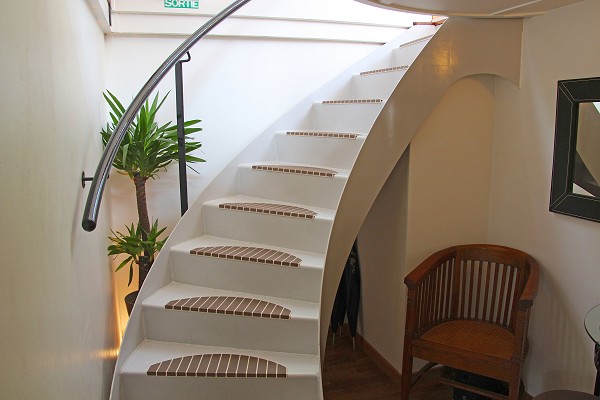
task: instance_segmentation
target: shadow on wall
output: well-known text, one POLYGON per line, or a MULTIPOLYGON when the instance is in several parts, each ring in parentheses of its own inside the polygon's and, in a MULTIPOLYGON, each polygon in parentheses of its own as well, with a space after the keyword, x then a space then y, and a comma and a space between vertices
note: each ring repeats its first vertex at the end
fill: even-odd
POLYGON ((538 294, 533 307, 529 333, 530 355, 527 359, 525 377, 535 377, 535 381, 529 380, 526 391, 531 394, 536 394, 544 390, 590 388, 586 391, 592 392, 595 376, 593 370, 593 343, 585 331, 583 319, 577 320, 575 311, 567 309, 569 302, 559 290, 552 277, 546 272, 543 276, 538 294), (532 353, 547 353, 547 355, 535 358, 551 360, 551 364, 545 366, 546 373, 538 374, 534 372, 539 367, 530 363, 532 353), (586 365, 590 366, 589 373, 581 373, 581 369, 568 368, 574 365, 580 365, 584 370, 586 365), (547 314, 540 313, 543 309, 536 310, 536 304, 544 303, 547 314), (589 347, 582 348, 578 343, 585 343, 589 341, 589 347))

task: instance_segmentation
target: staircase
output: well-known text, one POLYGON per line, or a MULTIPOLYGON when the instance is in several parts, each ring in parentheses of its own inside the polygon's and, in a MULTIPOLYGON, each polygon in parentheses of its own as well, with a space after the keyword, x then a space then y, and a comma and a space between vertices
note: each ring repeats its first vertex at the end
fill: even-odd
MULTIPOLYGON (((438 28, 433 26, 417 26, 373 54, 354 75, 344 74, 330 87, 308 99, 279 121, 231 164, 201 196, 177 226, 156 261, 140 293, 129 323, 116 367, 111 395, 111 400, 199 399, 322 399, 321 362, 324 346, 323 340, 334 292, 327 287, 338 281, 343 261, 358 230, 355 220, 363 218, 368 208, 359 208, 355 218, 345 198, 351 176, 365 174, 355 171, 368 138, 377 127, 388 98, 395 96, 402 78, 438 28), (338 233, 346 220, 350 221, 346 232, 338 233), (333 97, 313 101, 325 92, 333 97), (338 215, 340 204, 345 215, 338 215)), ((427 115, 445 91, 443 85, 427 104, 420 106, 427 115)), ((495 48, 497 55, 484 62, 494 63, 506 58, 507 49, 495 48)), ((446 88, 461 75, 443 77, 446 88)), ((377 192, 370 189, 364 198, 374 198, 377 192)), ((420 64, 431 63, 432 54, 420 64)))

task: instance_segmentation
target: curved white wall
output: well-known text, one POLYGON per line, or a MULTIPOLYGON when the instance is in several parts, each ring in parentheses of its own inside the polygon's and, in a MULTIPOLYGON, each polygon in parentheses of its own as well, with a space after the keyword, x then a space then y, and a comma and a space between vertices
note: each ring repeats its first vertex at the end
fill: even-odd
POLYGON ((411 143, 410 156, 401 160, 380 194, 361 230, 360 242, 364 282, 363 293, 363 333, 368 341, 398 369, 403 332, 405 288, 402 282, 404 261, 408 272, 434 250, 459 242, 482 241, 515 247, 533 255, 540 264, 542 272, 539 292, 533 307, 529 333, 530 345, 524 376, 527 392, 533 395, 552 389, 572 389, 592 393, 594 383, 593 344, 584 329, 583 320, 588 310, 600 302, 600 267, 600 224, 548 212, 553 151, 557 80, 600 76, 600 53, 596 50, 600 27, 586 22, 590 15, 600 15, 600 2, 587 0, 524 21, 520 86, 500 78, 476 77, 461 80, 448 91, 411 143), (380 296, 381 277, 377 275, 382 269, 386 275, 397 277, 395 283, 385 282, 393 296, 380 296), (387 216, 387 211, 405 201, 409 205, 392 218, 387 216), (406 243, 406 254, 401 251, 406 243))
POLYGON ((364 222, 359 235, 359 249, 363 287, 362 291, 360 331, 364 338, 397 369, 401 371, 406 300, 406 290, 403 281, 406 274, 433 252, 455 244, 485 242, 487 237, 494 108, 494 78, 490 76, 474 76, 459 80, 450 87, 418 132, 383 187, 364 222))
POLYGON ((584 329, 583 320, 587 311, 600 302, 600 267, 600 224, 549 212, 548 209, 552 166, 557 80, 600 76, 600 53, 598 49, 599 25, 587 23, 590 15, 600 15, 600 3, 595 0, 587 0, 525 21, 523 41, 522 82, 520 90, 505 82, 497 81, 496 95, 489 234, 489 241, 520 248, 532 254, 540 263, 542 270, 541 286, 533 307, 530 331, 530 353, 527 361, 526 380, 528 391, 533 394, 552 389, 576 389, 592 393, 595 374, 593 363, 593 345, 584 329))
POLYGON ((1 85, 0 112, 2 116, 2 143, 0 147, 0 224, 1 262, 0 299, 3 305, 0 315, 0 366, 1 398, 20 399, 105 400, 108 396, 118 343, 115 321, 111 273, 106 254, 109 215, 105 206, 96 232, 88 233, 81 228, 83 204, 89 188, 81 189, 81 170, 89 172, 99 158, 101 148, 96 132, 103 118, 101 91, 104 85, 104 42, 103 34, 84 0, 53 0, 30 2, 3 2, 0 15, 1 85))

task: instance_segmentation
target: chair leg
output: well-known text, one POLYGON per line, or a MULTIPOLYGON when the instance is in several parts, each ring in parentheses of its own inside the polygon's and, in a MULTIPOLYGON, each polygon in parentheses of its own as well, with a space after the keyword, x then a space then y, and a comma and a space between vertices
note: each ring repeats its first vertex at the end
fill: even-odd
POLYGON ((511 378, 509 382, 509 391, 508 400, 519 400, 520 396, 520 365, 512 368, 511 374, 511 378))
POLYGON ((402 371, 401 382, 401 393, 400 400, 409 400, 409 395, 411 383, 413 362, 413 358, 410 352, 410 346, 405 346, 404 350, 403 359, 402 371))

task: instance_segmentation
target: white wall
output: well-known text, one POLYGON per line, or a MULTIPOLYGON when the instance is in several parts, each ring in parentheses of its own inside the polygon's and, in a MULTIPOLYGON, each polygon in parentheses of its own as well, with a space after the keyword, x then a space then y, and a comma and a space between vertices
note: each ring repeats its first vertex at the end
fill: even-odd
POLYGON ((494 136, 494 152, 489 231, 489 241, 519 248, 532 254, 542 266, 542 276, 540 290, 534 304, 530 329, 530 353, 527 363, 527 390, 533 394, 556 388, 592 391, 595 373, 592 356, 593 346, 584 329, 583 321, 587 310, 600 302, 600 270, 598 260, 600 256, 600 224, 548 212, 553 148, 557 80, 600 76, 600 53, 598 49, 599 25, 589 23, 589 16, 600 15, 600 3, 595 0, 587 0, 526 21, 523 41, 522 84, 520 90, 502 81, 497 82, 494 136))
POLYGON ((365 339, 397 369, 401 371, 406 300, 406 292, 403 280, 406 274, 431 253, 454 244, 486 242, 489 200, 494 100, 494 79, 488 75, 464 78, 452 85, 412 141, 409 148, 384 186, 365 221, 359 235, 359 249, 363 282, 361 321, 361 331, 365 339))
MULTIPOLYGON (((257 136, 298 102, 323 85, 349 66, 379 47, 379 43, 346 42, 331 38, 322 40, 287 38, 287 31, 273 31, 274 37, 245 37, 235 36, 206 38, 192 50, 192 62, 184 65, 185 119, 200 118, 203 131, 196 136, 204 144, 198 155, 208 161, 194 166, 201 175, 188 170, 189 198, 191 203, 232 158, 257 136)), ((125 102, 131 99, 161 63, 183 41, 180 37, 169 35, 132 35, 114 34, 107 38, 107 76, 106 87, 125 102)), ((151 218, 158 218, 161 224, 171 230, 179 220, 179 194, 176 165, 157 179, 148 182, 148 204, 151 218)), ((113 172, 109 181, 113 228, 121 229, 137 219, 132 182, 123 176, 113 172)), ((255 1, 250 11, 269 16, 294 15, 292 11, 303 9, 297 1, 289 1, 286 7, 273 7, 273 1, 255 1)), ((158 87, 161 93, 172 91, 161 118, 165 121, 175 120, 174 76, 171 72, 158 87)), ((127 272, 118 272, 119 298, 136 288, 126 286, 127 272)), ((318 12, 318 8, 311 0, 306 7, 313 12, 312 18, 334 17, 318 12)), ((311 14, 304 11, 298 18, 309 19, 311 14)), ((343 4, 355 4, 354 0, 343 0, 343 4)), ((401 15, 400 13, 383 11, 387 15, 401 15)), ((122 0, 115 7, 125 7, 122 0)), ((310 37, 309 29, 302 34, 310 37)), ((331 22, 330 27, 339 25, 331 22)), ((369 9, 373 7, 358 5, 369 9)))
POLYGON ((454 85, 440 103, 411 145, 408 167, 408 194, 401 174, 392 175, 365 223, 360 235, 361 265, 363 272, 363 331, 367 340, 398 369, 400 360, 405 305, 399 303, 397 293, 391 289, 382 292, 381 287, 400 289, 405 293, 397 268, 411 269, 427 255, 450 244, 480 240, 514 247, 532 254, 540 264, 542 272, 539 292, 533 307, 529 336, 530 346, 524 376, 527 392, 533 395, 552 389, 571 389, 592 392, 594 382, 593 343, 585 332, 583 321, 588 310, 600 302, 600 267, 600 224, 548 212, 553 150, 557 80, 600 76, 600 60, 597 39, 600 35, 600 25, 587 23, 590 15, 600 15, 600 2, 588 0, 525 21, 523 40, 522 77, 520 87, 500 78, 469 78, 454 85), (388 213, 406 197, 409 210, 397 209, 398 215, 391 217, 388 213), (396 246, 401 247, 407 242, 406 255, 399 255, 396 246), (395 283, 388 282, 386 277, 397 277, 395 283))
POLYGON ((86 0, 87 3, 100 28, 101 28, 103 32, 108 33, 110 32, 110 26, 111 20, 109 6, 107 0, 86 0))
MULTIPOLYGON (((355 41, 369 43, 385 42, 397 35, 399 29, 410 27, 413 21, 424 21, 431 20, 431 16, 393 12, 359 3, 353 0, 329 0, 325 2, 317 0, 254 0, 245 5, 211 32, 210 36, 265 37, 280 37, 315 40, 355 41)), ((113 22, 112 31, 116 34, 137 35, 141 34, 160 35, 188 35, 195 31, 200 25, 229 5, 232 0, 200 0, 198 9, 180 9, 164 8, 164 0, 114 0, 113 5, 113 22)))
POLYGON ((447 92, 411 143, 410 150, 411 157, 409 179, 408 216, 406 260, 407 272, 411 271, 422 261, 437 250, 457 244, 482 242, 486 240, 490 185, 494 99, 494 79, 490 76, 473 76, 456 82, 447 92))
POLYGON ((100 147, 95 135, 103 114, 100 93, 104 85, 103 35, 84 0, 49 0, 33 2, 3 2, 0 17, 1 86, 0 113, 2 117, 2 144, 0 148, 0 242, 2 256, 0 286, 0 300, 3 305, 0 315, 0 383, 3 399, 107 399, 117 346, 111 276, 105 250, 107 229, 106 210, 95 233, 85 233, 80 225, 87 190, 81 188, 80 177, 82 169, 89 170, 99 156, 100 147))

